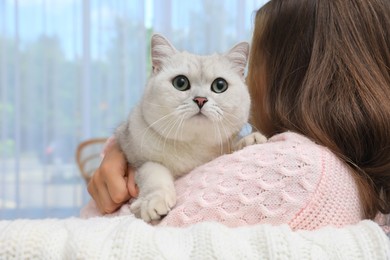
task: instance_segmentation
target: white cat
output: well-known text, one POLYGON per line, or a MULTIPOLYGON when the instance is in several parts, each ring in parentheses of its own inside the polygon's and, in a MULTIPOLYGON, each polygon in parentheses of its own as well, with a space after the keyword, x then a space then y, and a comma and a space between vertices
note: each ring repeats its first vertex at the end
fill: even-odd
MULTIPOLYGON (((250 98, 244 80, 244 72, 247 61, 249 49, 248 43, 243 42, 236 45, 224 55, 216 54, 209 56, 200 56, 176 50, 163 36, 156 34, 152 36, 151 46, 153 71, 146 87, 144 95, 139 104, 134 107, 127 121, 118 127, 115 133, 116 139, 131 165, 137 168, 135 178, 139 191, 139 197, 129 206, 132 212, 146 221, 156 220, 167 214, 176 202, 176 195, 174 185, 174 179, 186 174, 194 168, 211 160, 223 154, 231 151, 233 143, 239 132, 248 119, 250 107, 250 98)), ((239 142, 239 147, 258 142, 264 142, 265 138, 261 135, 253 135, 239 142)))

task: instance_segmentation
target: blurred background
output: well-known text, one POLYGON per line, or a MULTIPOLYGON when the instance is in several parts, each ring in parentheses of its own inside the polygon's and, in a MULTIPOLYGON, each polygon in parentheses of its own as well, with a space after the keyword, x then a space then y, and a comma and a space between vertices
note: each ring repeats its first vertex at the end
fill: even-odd
POLYGON ((0 219, 65 217, 78 216, 80 208, 88 202, 89 196, 75 160, 76 149, 79 143, 90 138, 110 136, 117 125, 126 118, 130 110, 140 98, 150 70, 150 37, 153 32, 163 33, 178 49, 201 54, 226 51, 239 41, 250 41, 253 27, 254 13, 266 0, 117 0, 0 0, 0 219))

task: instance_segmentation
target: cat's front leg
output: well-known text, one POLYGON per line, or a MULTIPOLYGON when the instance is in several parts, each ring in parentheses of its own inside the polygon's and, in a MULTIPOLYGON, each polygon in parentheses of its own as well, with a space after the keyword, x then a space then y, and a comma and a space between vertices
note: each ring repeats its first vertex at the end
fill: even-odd
POLYGON ((259 132, 254 132, 242 138, 235 144, 234 149, 236 151, 240 150, 247 146, 251 145, 264 143, 267 142, 267 138, 262 134, 259 132))
POLYGON ((142 219, 147 222, 160 219, 167 214, 176 203, 176 193, 174 185, 174 180, 169 169, 159 163, 151 162, 146 162, 138 169, 135 176, 135 180, 139 188, 139 197, 131 204, 130 209, 135 216, 142 219))

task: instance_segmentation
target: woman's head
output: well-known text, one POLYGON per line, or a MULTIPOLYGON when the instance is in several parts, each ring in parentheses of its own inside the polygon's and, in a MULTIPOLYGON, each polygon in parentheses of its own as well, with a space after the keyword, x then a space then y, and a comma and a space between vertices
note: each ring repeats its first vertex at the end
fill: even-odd
POLYGON ((327 0, 272 0, 257 12, 249 65, 248 84, 252 97, 252 124, 267 135, 271 135, 288 130, 298 132, 329 148, 356 170, 367 217, 373 217, 378 210, 390 212, 390 19, 390 0, 327 0))

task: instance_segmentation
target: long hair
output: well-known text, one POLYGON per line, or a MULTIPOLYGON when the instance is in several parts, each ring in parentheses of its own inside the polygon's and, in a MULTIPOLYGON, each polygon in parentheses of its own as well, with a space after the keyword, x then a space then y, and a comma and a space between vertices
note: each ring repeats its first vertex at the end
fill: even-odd
POLYGON ((354 170, 366 218, 373 218, 379 212, 390 213, 390 0, 272 0, 257 11, 247 81, 252 97, 252 109, 251 120, 253 125, 268 136, 288 130, 298 132, 327 147, 354 170))

